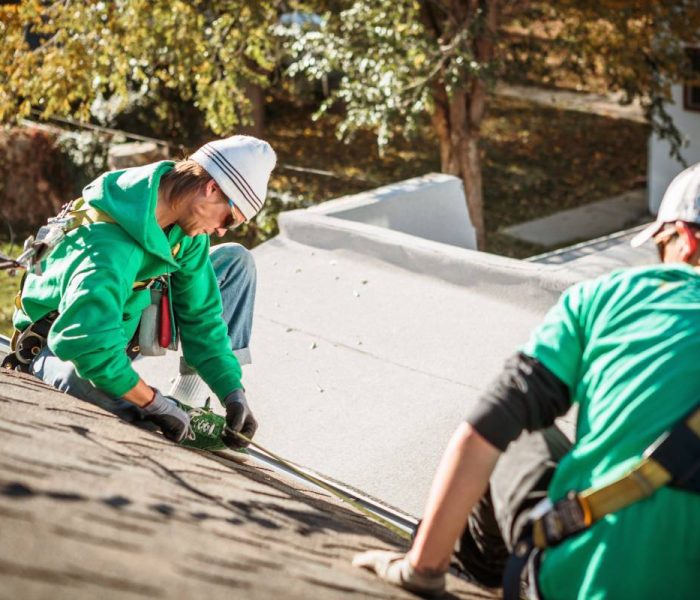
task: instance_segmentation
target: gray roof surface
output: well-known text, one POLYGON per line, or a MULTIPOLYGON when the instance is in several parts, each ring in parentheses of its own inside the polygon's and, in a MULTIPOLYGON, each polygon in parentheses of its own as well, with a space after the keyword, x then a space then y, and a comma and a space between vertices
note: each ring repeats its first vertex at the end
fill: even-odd
MULTIPOLYGON (((261 424, 256 440, 292 461, 347 484, 416 518, 422 513, 430 482, 447 441, 505 361, 527 337, 559 295, 571 282, 626 264, 650 262, 651 254, 627 247, 627 234, 594 241, 591 247, 580 245, 569 251, 538 257, 536 262, 514 260, 429 241, 402 233, 345 222, 307 210, 282 214, 280 236, 254 250, 258 272, 258 289, 252 345, 253 364, 244 368, 244 381, 251 404, 261 424)), ((138 367, 150 382, 166 387, 176 371, 176 357, 170 354, 164 359, 146 359, 138 367)), ((574 414, 562 421, 567 433, 572 434, 574 414)))
MULTIPOLYGON (((258 272, 258 289, 252 345, 253 364, 243 368, 247 395, 261 425, 256 440, 278 454, 417 517, 422 513, 430 482, 449 437, 502 366, 569 284, 622 266, 654 262, 651 249, 631 250, 624 232, 523 261, 489 255, 344 218, 318 207, 280 215, 281 235, 254 250, 258 272)), ((236 464, 230 458, 187 451, 28 378, 0 373, 0 597, 92 597, 106 592, 111 596, 229 597, 234 587, 255 598, 410 597, 349 566, 351 554, 367 547, 399 547, 398 539, 323 493, 257 466, 236 464)), ((147 382, 167 391, 177 373, 178 353, 134 363, 147 382)), ((454 580, 450 586, 460 598, 489 597, 484 593, 454 580)), ((559 423, 571 435, 576 415, 568 415, 559 423)))

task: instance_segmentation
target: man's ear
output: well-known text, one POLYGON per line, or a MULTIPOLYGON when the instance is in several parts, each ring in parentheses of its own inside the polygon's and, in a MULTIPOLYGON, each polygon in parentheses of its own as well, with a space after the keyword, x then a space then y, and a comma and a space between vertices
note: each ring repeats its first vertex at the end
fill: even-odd
POLYGON ((684 222, 678 220, 675 225, 679 235, 680 240, 682 244, 681 257, 683 261, 688 262, 693 257, 694 257, 698 249, 698 241, 694 229, 684 222))
POLYGON ((214 179, 212 178, 205 184, 205 188, 204 190, 207 198, 218 191, 218 185, 214 179))

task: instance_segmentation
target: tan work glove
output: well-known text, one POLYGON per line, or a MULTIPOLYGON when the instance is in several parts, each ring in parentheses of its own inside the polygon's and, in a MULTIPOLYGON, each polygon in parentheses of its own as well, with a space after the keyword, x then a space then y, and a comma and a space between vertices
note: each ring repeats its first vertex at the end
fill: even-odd
POLYGON ((407 555, 390 551, 372 550, 356 555, 353 560, 352 565, 375 572, 379 578, 392 584, 425 597, 433 598, 441 596, 445 590, 445 574, 431 575, 418 574, 410 564, 407 555))

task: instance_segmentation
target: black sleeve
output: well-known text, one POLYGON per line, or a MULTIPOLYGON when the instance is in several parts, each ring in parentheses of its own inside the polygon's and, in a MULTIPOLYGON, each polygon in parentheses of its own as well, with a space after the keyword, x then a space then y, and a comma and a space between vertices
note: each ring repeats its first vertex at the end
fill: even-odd
POLYGON ((536 359, 519 352, 506 361, 503 372, 489 387, 470 414, 467 420, 478 433, 501 451, 505 451, 509 443, 518 438, 524 428, 530 431, 546 428, 554 423, 555 418, 566 413, 571 404, 568 386, 536 359))

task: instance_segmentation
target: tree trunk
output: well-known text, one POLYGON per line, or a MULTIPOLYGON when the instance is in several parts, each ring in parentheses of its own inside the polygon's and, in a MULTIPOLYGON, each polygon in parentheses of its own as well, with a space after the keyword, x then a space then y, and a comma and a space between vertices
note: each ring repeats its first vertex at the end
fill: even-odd
POLYGON ((455 91, 449 100, 444 87, 434 90, 436 105, 432 118, 433 126, 438 136, 440 146, 441 170, 445 173, 459 177, 463 180, 470 221, 476 232, 478 250, 484 250, 486 246, 479 139, 480 135, 478 127, 481 119, 477 121, 477 127, 473 127, 468 118, 468 94, 463 90, 455 91))
MULTIPOLYGON (((483 80, 477 78, 467 79, 448 95, 444 76, 432 84, 435 109, 432 116, 432 122, 440 143, 441 168, 443 172, 460 177, 463 181, 470 220, 475 229, 478 249, 484 250, 486 245, 480 151, 479 147, 480 127, 485 112, 486 98, 486 86, 483 80)), ((441 46, 448 47, 452 36, 460 34, 459 28, 452 32, 454 23, 461 23, 464 28, 470 20, 483 19, 483 23, 469 41, 474 58, 483 66, 493 61, 499 13, 499 0, 451 0, 448 10, 452 18, 451 22, 440 21, 429 2, 422 3, 424 24, 441 46)))
POLYGON ((458 159, 460 164, 470 218, 476 232, 477 248, 482 251, 486 249, 486 235, 484 217, 484 209, 482 183, 481 160, 479 146, 479 139, 478 134, 468 136, 461 140, 458 159))
POLYGON ((241 125, 235 133, 253 136, 258 138, 263 137, 265 123, 264 120, 264 106, 265 102, 264 95, 264 90, 258 85, 249 82, 245 84, 245 93, 251 104, 251 112, 250 116, 252 122, 248 125, 241 125))

